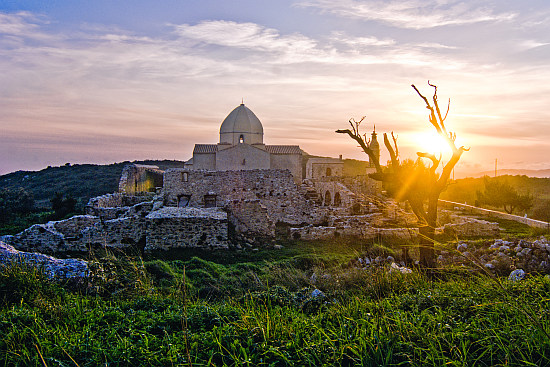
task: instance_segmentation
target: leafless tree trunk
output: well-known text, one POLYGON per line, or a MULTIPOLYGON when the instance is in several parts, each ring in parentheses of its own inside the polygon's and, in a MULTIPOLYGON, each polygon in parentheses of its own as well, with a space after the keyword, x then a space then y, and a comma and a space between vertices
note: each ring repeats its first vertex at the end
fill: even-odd
POLYGON ((412 87, 424 102, 429 112, 429 121, 441 137, 445 139, 452 152, 451 158, 443 167, 440 173, 435 172, 441 163, 441 155, 438 159, 433 153, 417 152, 418 159, 428 159, 432 165, 427 169, 418 162, 413 173, 408 171, 404 173, 404 168, 399 159, 397 140, 392 131, 390 139, 384 132, 384 144, 390 155, 390 162, 388 167, 381 167, 377 156, 371 149, 365 136, 360 134, 359 127, 364 118, 357 122, 353 118, 349 122, 352 129, 337 130, 336 132, 347 134, 356 141, 374 164, 377 172, 371 175, 372 178, 386 183, 394 188, 393 193, 396 200, 409 202, 410 206, 418 221, 420 236, 420 261, 423 266, 433 268, 435 256, 434 246, 435 229, 437 225, 437 212, 439 196, 445 189, 449 178, 462 153, 469 150, 462 146, 457 148, 455 143, 456 134, 447 131, 445 123, 449 110, 450 100, 444 117, 441 113, 439 106, 437 94, 437 86, 432 84, 428 80, 428 85, 434 89, 432 104, 413 84, 412 87), (427 208, 424 206, 427 200, 427 208))

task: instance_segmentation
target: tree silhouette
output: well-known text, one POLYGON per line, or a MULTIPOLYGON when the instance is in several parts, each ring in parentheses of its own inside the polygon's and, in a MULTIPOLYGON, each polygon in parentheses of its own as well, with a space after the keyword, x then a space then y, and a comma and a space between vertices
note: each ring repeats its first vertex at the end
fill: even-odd
POLYGON ((23 188, 11 189, 4 189, 6 188, 0 190, 0 222, 6 222, 18 215, 24 215, 33 211, 34 207, 34 202, 33 195, 24 189, 23 188))
POLYGON ((54 197, 50 201, 52 205, 52 210, 55 212, 51 215, 50 219, 55 220, 63 219, 69 216, 70 214, 74 214, 76 210, 76 205, 77 201, 71 195, 67 195, 67 197, 64 197, 64 194, 60 192, 56 192, 54 197))
POLYGON ((533 205, 533 198, 529 193, 525 194, 520 194, 507 182, 498 178, 490 178, 486 176, 484 179, 485 188, 483 192, 477 190, 477 200, 480 204, 484 204, 496 207, 502 207, 508 214, 512 214, 515 209, 522 210, 529 210, 533 205))
POLYGON ((437 86, 428 81, 428 85, 434 89, 432 104, 413 84, 412 87, 424 102, 429 112, 429 122, 446 142, 452 151, 452 156, 446 164, 442 165, 441 161, 441 154, 438 159, 433 153, 417 152, 418 159, 414 162, 409 160, 400 162, 397 138, 392 131, 390 136, 384 132, 384 144, 390 155, 390 161, 387 167, 381 167, 379 158, 370 147, 370 141, 366 140, 366 135, 360 134, 360 125, 364 118, 359 121, 349 120, 352 129, 342 129, 335 132, 346 134, 356 141, 374 164, 376 172, 369 175, 374 179, 383 182, 389 195, 400 201, 407 201, 418 220, 420 237, 420 261, 422 265, 430 268, 434 266, 434 239, 437 222, 437 212, 439 196, 445 189, 449 178, 455 166, 461 158, 462 153, 470 149, 462 147, 457 147, 455 143, 456 134, 447 131, 445 123, 449 110, 450 99, 444 117, 438 104, 437 86), (430 162, 428 167, 421 159, 426 159, 430 162), (441 172, 437 171, 441 164, 442 166, 441 172))

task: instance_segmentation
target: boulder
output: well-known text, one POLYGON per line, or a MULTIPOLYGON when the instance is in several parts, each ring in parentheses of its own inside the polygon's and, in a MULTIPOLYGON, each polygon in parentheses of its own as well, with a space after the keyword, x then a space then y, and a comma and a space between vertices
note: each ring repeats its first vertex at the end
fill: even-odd
POLYGON ((16 250, 14 247, 3 242, 0 242, 0 267, 12 264, 22 263, 38 267, 43 268, 46 275, 50 278, 66 279, 71 278, 83 278, 88 276, 89 271, 87 261, 76 259, 60 259, 50 256, 38 253, 26 252, 16 250))

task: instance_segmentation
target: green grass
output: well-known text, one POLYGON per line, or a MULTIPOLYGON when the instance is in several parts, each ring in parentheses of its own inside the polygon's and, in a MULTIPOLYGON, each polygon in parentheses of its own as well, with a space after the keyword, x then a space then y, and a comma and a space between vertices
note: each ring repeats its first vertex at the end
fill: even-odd
POLYGON ((53 283, 39 271, 19 264, 0 268, 0 364, 27 366, 133 366, 138 365, 171 366, 243 365, 258 366, 442 366, 517 366, 550 364, 549 318, 550 280, 543 276, 533 275, 521 282, 516 283, 469 273, 442 273, 438 279, 430 279, 421 273, 403 274, 385 269, 361 270, 347 266, 347 260, 362 249, 350 247, 340 255, 330 244, 320 245, 317 253, 307 255, 305 243, 269 252, 248 261, 214 261, 195 257, 179 260, 169 260, 110 257, 98 260, 90 283, 53 283), (321 289, 327 297, 313 298, 309 295, 314 288, 321 289), (286 250, 291 256, 281 256, 286 250), (267 260, 270 253, 275 260, 267 260))

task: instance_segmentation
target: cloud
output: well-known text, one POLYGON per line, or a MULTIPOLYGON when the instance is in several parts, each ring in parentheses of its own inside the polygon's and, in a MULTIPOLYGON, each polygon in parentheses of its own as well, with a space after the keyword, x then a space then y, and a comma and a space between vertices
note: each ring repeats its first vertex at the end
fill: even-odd
POLYGON ((492 21, 505 21, 513 19, 516 15, 512 13, 496 13, 484 6, 472 6, 462 1, 452 0, 448 1, 442 0, 370 1, 344 0, 337 1, 329 0, 305 0, 296 3, 296 6, 314 8, 348 18, 379 21, 399 28, 422 29, 453 25, 460 25, 492 21))
POLYGON ((546 42, 542 42, 534 40, 524 40, 520 42, 519 42, 518 46, 520 50, 528 50, 545 46, 550 45, 550 43, 546 42))
MULTIPOLYGON (((224 20, 201 21, 195 24, 170 24, 159 34, 137 34, 131 30, 85 24, 77 28, 50 27, 45 19, 29 14, 0 14, 4 26, 0 39, 0 70, 10 70, 0 75, 0 130, 6 133, 0 156, 24 155, 26 149, 35 149, 37 160, 59 145, 64 147, 56 164, 72 161, 70 151, 77 155, 81 146, 86 145, 86 157, 93 157, 94 145, 82 142, 96 142, 98 156, 115 159, 133 159, 137 156, 188 159, 194 142, 216 142, 220 122, 243 98, 264 123, 268 144, 285 144, 290 139, 312 153, 323 155, 347 154, 356 148, 342 137, 334 137, 334 129, 347 125, 348 118, 366 115, 383 131, 394 130, 404 136, 413 129, 430 129, 425 119, 426 110, 409 87, 410 83, 424 83, 429 78, 442 87, 442 98, 453 98, 448 126, 462 138, 469 131, 480 136, 508 137, 509 126, 527 116, 533 121, 548 121, 544 97, 550 90, 544 83, 550 76, 547 62, 511 64, 505 53, 491 56, 488 60, 480 57, 486 51, 482 42, 471 45, 448 43, 457 39, 444 34, 439 37, 414 36, 416 32, 394 30, 380 34, 375 27, 358 36, 353 35, 354 28, 345 27, 326 34, 287 32, 255 23, 224 20), (402 113, 415 109, 422 114, 402 113)), ((539 137, 540 133, 528 131, 524 123, 517 123, 524 131, 520 138, 539 137)), ((544 40, 544 34, 525 34, 526 39, 544 40)), ((468 37, 493 42, 469 33, 468 37)), ((519 40, 508 38, 507 46, 519 40)), ((468 33, 471 26, 459 29, 468 33)), ((410 12, 406 6, 398 11, 410 12)))

